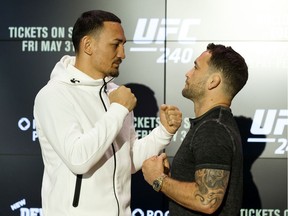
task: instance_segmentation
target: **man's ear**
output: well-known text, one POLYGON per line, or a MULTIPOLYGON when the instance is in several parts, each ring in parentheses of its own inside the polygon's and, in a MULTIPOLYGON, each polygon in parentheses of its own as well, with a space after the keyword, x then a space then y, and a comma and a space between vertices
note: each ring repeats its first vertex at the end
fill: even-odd
POLYGON ((89 36, 84 36, 81 40, 82 45, 83 49, 83 50, 87 55, 91 55, 92 53, 92 38, 89 36))
POLYGON ((215 73, 211 75, 209 79, 208 88, 210 90, 214 89, 215 88, 220 84, 222 80, 221 81, 221 76, 217 73, 215 73))

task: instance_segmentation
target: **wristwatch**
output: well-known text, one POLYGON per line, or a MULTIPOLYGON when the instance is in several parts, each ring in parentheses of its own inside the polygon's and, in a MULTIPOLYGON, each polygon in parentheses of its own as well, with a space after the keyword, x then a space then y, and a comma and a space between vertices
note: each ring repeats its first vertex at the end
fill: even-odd
POLYGON ((162 174, 162 175, 158 177, 158 178, 153 181, 152 186, 155 191, 159 192, 161 189, 163 184, 163 180, 168 176, 166 174, 162 174))

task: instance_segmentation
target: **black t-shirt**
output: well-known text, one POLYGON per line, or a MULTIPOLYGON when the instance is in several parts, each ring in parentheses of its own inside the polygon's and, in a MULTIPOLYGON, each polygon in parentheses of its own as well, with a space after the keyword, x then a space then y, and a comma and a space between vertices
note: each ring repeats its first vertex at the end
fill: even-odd
MULTIPOLYGON (((220 208, 212 215, 223 216, 238 216, 241 207, 243 184, 243 165, 241 136, 237 125, 229 108, 220 107, 216 107, 200 117, 194 119, 190 119, 191 127, 176 154, 171 167, 171 174, 173 179, 189 182, 195 182, 195 171, 201 169, 220 169, 230 171, 229 185, 226 191, 226 194, 220 208)), ((169 206, 170 216, 196 216, 207 215, 202 213, 190 210, 182 206, 171 200, 169 206)))

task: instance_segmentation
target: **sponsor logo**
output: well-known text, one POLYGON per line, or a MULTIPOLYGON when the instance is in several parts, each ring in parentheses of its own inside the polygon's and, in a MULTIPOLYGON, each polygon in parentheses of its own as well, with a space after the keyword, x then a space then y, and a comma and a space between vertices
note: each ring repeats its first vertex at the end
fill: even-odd
POLYGON ((32 141, 36 141, 38 137, 36 130, 35 122, 34 118, 33 120, 29 120, 29 118, 25 117, 21 117, 18 121, 18 128, 22 131, 28 131, 32 129, 32 141))
POLYGON ((133 216, 169 216, 169 211, 164 212, 160 210, 154 210, 156 211, 150 210, 143 210, 139 208, 137 208, 133 210, 132 215, 133 216))
POLYGON ((29 208, 23 207, 27 205, 26 200, 27 199, 23 199, 19 201, 18 201, 15 203, 11 205, 10 206, 11 210, 14 212, 18 212, 19 209, 20 215, 21 216, 40 216, 44 215, 42 213, 42 208, 29 208))

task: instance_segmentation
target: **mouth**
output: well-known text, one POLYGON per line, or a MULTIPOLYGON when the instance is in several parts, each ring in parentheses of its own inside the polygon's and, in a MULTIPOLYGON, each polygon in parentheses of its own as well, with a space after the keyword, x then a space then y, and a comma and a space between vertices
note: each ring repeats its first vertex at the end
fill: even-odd
POLYGON ((120 68, 119 67, 121 63, 121 61, 115 61, 117 62, 113 62, 113 66, 116 68, 120 68))
POLYGON ((121 58, 120 60, 117 60, 112 63, 115 64, 119 66, 122 62, 121 58))

